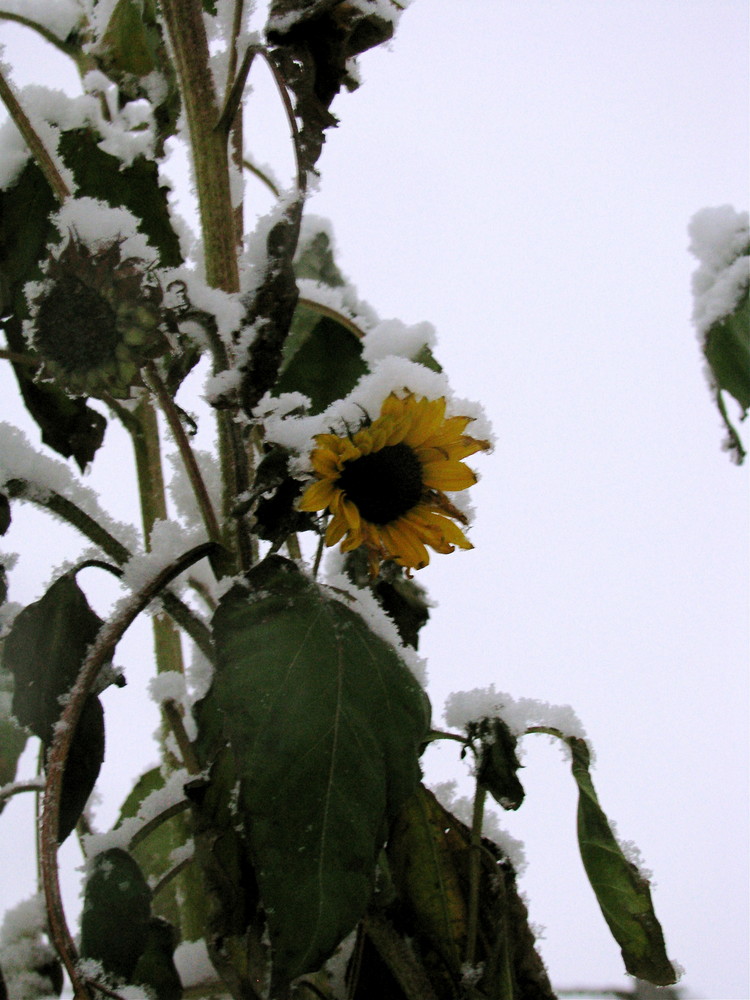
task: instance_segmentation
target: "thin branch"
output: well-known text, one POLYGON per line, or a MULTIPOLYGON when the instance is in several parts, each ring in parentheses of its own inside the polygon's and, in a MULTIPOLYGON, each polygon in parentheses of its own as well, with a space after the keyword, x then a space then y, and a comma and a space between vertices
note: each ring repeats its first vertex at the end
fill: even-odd
POLYGON ((0 359, 7 360, 15 364, 23 365, 37 370, 41 366, 41 362, 30 354, 24 354, 10 350, 4 349, 0 349, 0 359))
POLYGON ((3 75, 0 68, 0 98, 5 105, 11 118, 26 142, 35 160, 53 191, 58 201, 62 204, 70 195, 70 191, 52 158, 32 124, 3 75))
POLYGON ((49 43, 65 54, 77 60, 79 52, 79 47, 71 44, 61 39, 49 29, 32 19, 16 13, 0 10, 0 20, 5 20, 14 22, 29 28, 37 33, 49 43))
POLYGON ((297 170, 297 186, 300 197, 305 195, 307 188, 307 178, 306 173, 302 168, 300 152, 300 135, 296 117, 286 84, 279 69, 265 50, 261 49, 259 53, 265 60, 274 78, 286 112, 294 147, 297 170))
POLYGON ((190 804, 187 799, 182 799, 168 807, 140 827, 128 843, 128 849, 131 851, 136 847, 163 823, 174 816, 179 814, 189 808, 190 804))
POLYGON ((152 896, 155 897, 175 878, 185 870, 193 861, 193 855, 185 858, 168 870, 156 884, 152 888, 152 896))
POLYGON ((281 194, 279 187, 272 181, 270 177, 248 159, 243 159, 243 167, 250 172, 264 183, 275 197, 279 198, 281 194))
POLYGON ((26 792, 36 792, 43 791, 44 787, 44 780, 42 777, 23 782, 13 782, 0 787, 0 802, 8 801, 14 795, 26 792))
POLYGON ((85 998, 87 994, 86 984, 77 967, 77 951, 66 921, 60 890, 57 855, 61 792, 65 764, 84 704, 102 667, 112 656, 116 644, 135 619, 164 588, 181 573, 208 554, 213 545, 209 543, 195 547, 161 571, 129 600, 117 616, 102 626, 84 661, 56 729, 47 760, 47 778, 41 822, 40 841, 42 877, 51 936, 71 980, 76 997, 85 998))
POLYGON ((154 364, 150 362, 146 365, 147 379, 156 396, 160 406, 166 418, 182 459, 204 522, 209 539, 217 543, 221 542, 221 531, 202 474, 172 398, 160 377, 154 364))
POLYGON ((259 46, 248 46, 238 72, 226 94, 224 106, 214 128, 218 131, 228 136, 230 130, 236 114, 239 109, 247 79, 255 55, 262 51, 259 46))
POLYGON ((482 830, 486 792, 486 788, 478 781, 475 788, 469 860, 469 891, 467 925, 467 940, 465 958, 466 963, 470 966, 474 966, 476 959, 476 949, 479 920, 479 897, 481 866, 482 830))

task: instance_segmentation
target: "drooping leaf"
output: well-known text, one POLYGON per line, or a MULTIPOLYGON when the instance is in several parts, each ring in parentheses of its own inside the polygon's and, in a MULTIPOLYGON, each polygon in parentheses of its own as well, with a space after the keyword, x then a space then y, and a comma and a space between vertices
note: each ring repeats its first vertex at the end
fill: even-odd
POLYGON ((358 548, 347 554, 344 565, 344 571, 351 581, 361 589, 370 589, 379 604, 395 624, 402 642, 414 648, 418 648, 419 632, 429 619, 429 607, 426 592, 420 584, 407 578, 403 569, 392 562, 382 563, 377 578, 371 579, 367 556, 363 548, 358 548))
POLYGON ((350 330, 329 316, 321 316, 291 357, 283 366, 274 391, 278 394, 285 392, 303 392, 312 402, 311 413, 319 413, 332 403, 348 394, 367 369, 363 359, 361 343, 350 330))
POLYGON ((89 647, 96 637, 102 622, 89 605, 73 574, 66 574, 53 583, 42 598, 22 610, 16 617, 3 645, 3 663, 14 675, 13 712, 18 721, 47 743, 51 743, 54 726, 62 712, 60 698, 67 693, 75 681, 89 647))
POLYGON ((100 699, 93 695, 86 698, 73 738, 63 772, 57 840, 61 844, 74 829, 95 786, 104 757, 105 743, 104 714, 100 699))
POLYGON ((517 740, 501 717, 482 720, 478 735, 480 746, 477 773, 477 780, 486 787, 495 799, 504 809, 515 810, 522 804, 524 797, 524 790, 517 776, 517 772, 521 765, 516 754, 517 740))
POLYGON ((607 818, 600 805, 589 773, 590 755, 585 741, 572 737, 567 740, 572 752, 572 770, 579 789, 578 820, 578 839, 583 864, 606 921, 621 950, 626 969, 630 974, 658 986, 666 986, 675 983, 678 977, 666 954, 662 930, 654 911, 648 881, 626 857, 613 834, 607 818))
POLYGON ((101 853, 94 858, 85 889, 81 923, 81 957, 100 962, 106 974, 122 982, 130 983, 137 964, 146 947, 149 937, 151 892, 138 865, 127 852, 119 848, 112 848, 101 853))
POLYGON ((289 561, 271 556, 250 575, 250 591, 238 585, 223 597, 213 621, 218 667, 208 699, 222 718, 240 780, 239 803, 268 920, 277 983, 318 967, 361 917, 370 896, 378 852, 385 839, 388 824, 419 781, 418 753, 429 724, 426 696, 393 649, 372 633, 361 617, 310 581, 289 561))
POLYGON ((388 846, 388 857, 394 882, 413 923, 427 939, 449 969, 458 974, 465 955, 467 928, 467 909, 453 847, 446 836, 445 811, 432 794, 421 788, 404 804, 391 830, 388 846))
MULTIPOLYGON (((480 846, 473 843, 471 830, 441 805, 432 792, 421 786, 416 794, 406 802, 392 828, 387 851, 398 904, 392 908, 400 936, 407 938, 428 974, 436 997, 456 997, 456 983, 464 974, 469 939, 472 935, 471 902, 474 893, 477 907, 473 947, 475 984, 464 983, 465 995, 478 1000, 514 1000, 555 1000, 530 924, 528 911, 517 889, 515 872, 510 862, 490 840, 483 838, 480 846)), ((365 982, 353 992, 353 1000, 372 1000, 365 982)))
POLYGON ((729 393, 738 403, 742 411, 741 420, 746 418, 750 405, 750 286, 744 293, 733 312, 714 323, 707 332, 704 344, 704 354, 709 365, 716 390, 718 407, 729 433, 729 440, 741 462, 744 457, 745 451, 737 431, 731 422, 722 397, 723 392, 729 393))
MULTIPOLYGON (((39 264, 48 243, 57 236, 49 218, 58 206, 50 188, 36 164, 29 160, 12 188, 0 191, 0 297, 2 304, 0 319, 10 350, 20 355, 27 354, 33 361, 34 355, 23 335, 22 324, 29 314, 22 289, 26 283, 41 276, 39 264)), ((91 461, 103 440, 107 420, 81 398, 72 398, 54 384, 33 382, 34 368, 14 361, 13 368, 26 408, 40 428, 43 442, 66 458, 73 457, 82 470, 91 461)))

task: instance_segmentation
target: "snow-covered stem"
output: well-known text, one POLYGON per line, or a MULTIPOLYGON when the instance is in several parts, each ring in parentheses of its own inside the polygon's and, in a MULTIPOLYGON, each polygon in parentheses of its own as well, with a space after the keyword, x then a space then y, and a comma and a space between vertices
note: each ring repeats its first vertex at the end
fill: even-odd
POLYGON ((209 285, 231 293, 240 291, 234 214, 230 189, 226 134, 215 129, 219 114, 209 62, 209 52, 203 17, 203 7, 200 0, 162 0, 161 8, 174 54, 182 98, 188 123, 195 174, 203 241, 206 279, 209 285))
POLYGON ((0 99, 5 105, 11 118, 26 142, 36 162, 49 184, 57 200, 62 204, 70 195, 70 191, 53 160, 17 99, 0 68, 0 99))
POLYGON ((471 846, 469 856, 469 890, 467 924, 467 939, 465 961, 469 966, 474 966, 476 959, 476 950, 479 916, 479 893, 480 885, 482 845, 481 841, 486 795, 486 788, 477 780, 474 797, 471 836, 471 846))
POLYGON ((43 779, 37 778, 24 782, 16 782, 0 787, 0 802, 6 801, 15 795, 26 792, 37 792, 42 791, 44 787, 43 779))
POLYGON ((185 798, 175 803, 174 803, 140 826, 129 842, 128 849, 131 851, 163 823, 189 808, 189 803, 185 798))
POLYGON ((77 967, 77 950, 66 921, 60 890, 57 855, 61 792, 64 769, 83 707, 103 666, 112 656, 116 644, 141 611, 176 577, 206 556, 212 547, 212 543, 205 543, 192 549, 161 571, 126 603, 117 616, 103 624, 85 659, 56 728, 47 761, 47 774, 40 832, 40 859, 43 885, 52 938, 73 985, 75 1000, 89 1000, 90 992, 77 967))
POLYGON ((26 16, 8 11, 0 10, 0 20, 7 20, 17 23, 34 31, 38 34, 47 42, 65 54, 73 58, 80 66, 82 53, 78 46, 69 44, 44 25, 26 16))
POLYGON ((221 531, 204 481, 172 397, 160 377, 153 362, 147 365, 147 379, 166 418, 188 475, 209 539, 218 543, 221 541, 221 531))
POLYGON ((40 492, 36 485, 20 478, 15 478, 5 483, 5 490, 10 497, 24 500, 46 509, 69 524, 76 529, 116 562, 121 565, 131 558, 130 551, 93 518, 73 502, 55 491, 47 488, 40 492))

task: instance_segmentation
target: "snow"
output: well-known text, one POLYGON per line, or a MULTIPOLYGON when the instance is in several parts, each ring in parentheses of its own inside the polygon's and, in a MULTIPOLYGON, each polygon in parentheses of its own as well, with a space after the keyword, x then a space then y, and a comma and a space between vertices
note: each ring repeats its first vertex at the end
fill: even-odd
POLYGON ((346 575, 340 572, 327 573, 327 586, 333 590, 332 597, 360 615, 372 632, 393 648, 422 686, 426 687, 427 682, 426 661, 417 654, 413 649, 402 644, 398 631, 394 622, 385 612, 370 591, 357 588, 346 575), (342 598, 341 591, 349 595, 352 599, 342 598))
POLYGON ((187 694, 186 683, 184 674, 178 671, 163 671, 149 681, 148 688, 149 694, 154 702, 159 706, 166 701, 172 701, 184 706, 187 702, 187 694))
POLYGON ((76 480, 68 467, 63 463, 41 454, 32 447, 23 432, 7 423, 0 421, 0 489, 11 480, 19 479, 29 484, 21 499, 44 502, 52 492, 62 495, 98 523, 127 548, 134 549, 138 547, 138 538, 135 528, 115 521, 101 508, 96 493, 76 480))
POLYGON ((413 359, 425 347, 433 348, 437 341, 436 331, 431 323, 424 321, 410 326, 397 319, 391 319, 380 323, 368 332, 363 341, 363 357, 370 367, 375 362, 390 355, 413 359))
POLYGON ((25 900, 6 912, 0 932, 0 965, 2 969, 8 996, 14 1000, 34 1000, 52 993, 50 979, 33 971, 55 959, 55 952, 42 936, 46 933, 47 922, 44 897, 41 893, 25 900))
POLYGON ((555 705, 529 698, 514 699, 510 694, 499 691, 492 684, 485 688, 477 688, 467 691, 454 692, 446 698, 444 717, 447 725, 454 728, 466 730, 470 724, 484 719, 501 718, 515 736, 520 737, 530 726, 541 726, 558 730, 564 735, 586 739, 585 731, 574 710, 569 705, 555 705))
POLYGON ((315 434, 330 432, 344 434, 362 424, 363 411, 373 420, 378 417, 383 402, 392 391, 400 395, 409 392, 430 399, 447 398, 446 416, 465 415, 473 418, 467 433, 482 439, 493 440, 490 426, 480 404, 454 400, 445 374, 436 372, 405 358, 390 355, 375 362, 370 373, 363 376, 347 397, 332 404, 318 416, 284 416, 274 411, 270 397, 264 397, 252 414, 264 423, 266 439, 297 453, 301 457, 292 470, 301 473, 310 469, 309 454, 313 448, 315 434))
MULTIPOLYGON (((504 856, 508 858, 517 874, 522 875, 527 867, 527 861, 522 842, 501 828, 498 813, 484 805, 482 834, 497 844, 504 856)), ((457 796, 457 783, 454 779, 430 786, 433 792, 443 806, 471 829, 473 820, 473 801, 467 796, 457 796)))
POLYGON ((690 250, 700 263, 692 279, 694 302, 693 321, 702 340, 715 322, 733 312, 750 281, 750 224, 747 212, 737 212, 730 204, 718 207, 704 208, 695 214, 689 223, 690 250))
POLYGON ((182 769, 171 772, 168 776, 163 787, 150 793, 141 803, 136 816, 125 819, 118 827, 105 833, 86 835, 83 839, 83 846, 87 869, 90 871, 94 858, 98 855, 112 848, 120 848, 126 851, 133 838, 146 824, 166 810, 184 800, 184 785, 189 779, 188 771, 182 769))
POLYGON ((54 4, 46 0, 2 0, 2 8, 3 12, 19 15, 42 26, 63 42, 82 18, 83 12, 79 3, 74 0, 55 0, 54 4))
MULTIPOLYGON (((150 538, 150 546, 149 551, 133 556, 123 567, 122 584, 136 593, 140 592, 154 580, 162 570, 173 564, 188 551, 206 541, 205 529, 190 531, 174 521, 158 520, 154 524, 150 538)), ((187 570, 169 585, 174 589, 179 589, 181 583, 185 583, 187 570)))
MULTIPOLYGON (((127 209, 120 207, 112 207, 101 201, 90 197, 68 198, 63 206, 51 217, 51 221, 63 236, 69 232, 73 232, 81 242, 92 248, 121 241, 121 254, 123 258, 134 257, 144 260, 148 264, 158 264, 158 255, 145 236, 138 231, 139 220, 127 209)), ((60 253, 62 246, 55 252, 60 253)))
POLYGON ((211 983, 216 984, 218 977, 210 960, 205 940, 201 940, 192 942, 184 941, 179 944, 174 954, 174 962, 183 985, 185 989, 211 983))
MULTIPOLYGON (((176 451, 167 455, 167 459, 172 467, 172 474, 168 486, 169 493, 180 517, 189 528, 198 529, 204 523, 180 453, 176 451)), ((222 494, 221 471, 215 454, 205 450, 192 449, 213 507, 216 512, 220 511, 222 506, 222 494)))

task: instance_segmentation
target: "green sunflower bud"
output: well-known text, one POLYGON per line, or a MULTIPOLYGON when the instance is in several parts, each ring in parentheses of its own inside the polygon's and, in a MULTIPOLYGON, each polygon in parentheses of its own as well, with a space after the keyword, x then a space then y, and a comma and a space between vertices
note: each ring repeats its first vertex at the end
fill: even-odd
POLYGON ((117 398, 128 398, 131 387, 142 384, 139 373, 146 361, 165 352, 168 344, 160 327, 162 291, 150 274, 147 262, 134 257, 122 258, 122 239, 90 247, 71 234, 64 248, 50 256, 40 290, 30 302, 32 343, 44 361, 44 373, 59 381, 75 394, 94 396, 109 394, 117 398))

